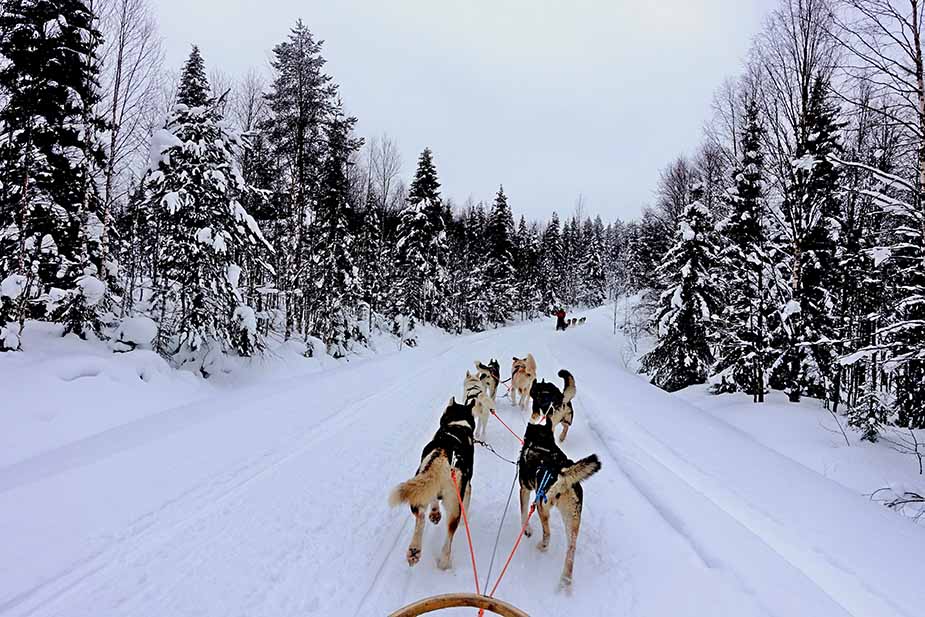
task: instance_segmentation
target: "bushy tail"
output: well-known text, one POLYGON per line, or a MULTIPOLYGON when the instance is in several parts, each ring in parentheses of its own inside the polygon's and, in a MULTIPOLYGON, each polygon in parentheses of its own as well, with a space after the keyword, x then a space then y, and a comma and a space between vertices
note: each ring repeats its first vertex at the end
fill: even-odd
POLYGON ((526 361, 526 365, 528 373, 536 374, 537 367, 536 362, 531 352, 527 354, 526 361))
POLYGON ((576 394, 576 386, 574 377, 568 370, 563 369, 558 372, 558 376, 564 380, 563 400, 563 404, 567 404, 573 399, 576 394))
POLYGON ((389 505, 394 507, 404 503, 414 506, 424 506, 434 501, 440 491, 442 479, 450 474, 450 466, 446 454, 441 452, 434 457, 425 468, 410 479, 396 486, 389 495, 389 505))
POLYGON ((561 470, 557 479, 547 492, 552 495, 563 492, 573 485, 581 482, 589 478, 601 469, 601 464, 596 454, 592 454, 561 470))

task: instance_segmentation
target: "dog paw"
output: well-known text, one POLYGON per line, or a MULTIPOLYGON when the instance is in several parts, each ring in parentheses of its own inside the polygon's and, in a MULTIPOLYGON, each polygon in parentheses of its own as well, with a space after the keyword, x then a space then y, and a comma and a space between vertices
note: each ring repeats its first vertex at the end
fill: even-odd
POLYGON ((542 552, 546 552, 549 546, 549 539, 545 537, 542 541, 537 544, 537 549, 542 552))
POLYGON ((528 525, 524 530, 524 533, 525 537, 531 537, 533 533, 532 528, 532 527, 528 525))
POLYGON ((441 511, 437 508, 435 508, 430 511, 429 516, 429 520, 435 525, 439 524, 442 518, 441 511))
POLYGON ((570 597, 572 593, 572 581, 571 577, 566 577, 564 576, 560 578, 558 586, 558 591, 570 597))
POLYGON ((421 549, 414 547, 410 547, 407 552, 407 561, 410 567, 414 566, 420 561, 421 553, 421 549))
POLYGON ((450 557, 444 555, 439 558, 437 562, 437 567, 441 570, 449 570, 452 565, 450 557))

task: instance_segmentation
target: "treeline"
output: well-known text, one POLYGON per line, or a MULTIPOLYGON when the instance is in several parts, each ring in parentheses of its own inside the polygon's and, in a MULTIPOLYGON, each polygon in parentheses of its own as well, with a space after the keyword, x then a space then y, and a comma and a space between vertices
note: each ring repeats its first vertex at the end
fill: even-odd
POLYGON ((321 43, 301 20, 272 52, 270 76, 253 71, 238 80, 208 68, 195 46, 179 74, 164 70, 156 24, 145 0, 10 0, 0 16, 0 282, 0 350, 18 350, 26 319, 45 319, 63 324, 65 333, 110 339, 117 350, 148 344, 175 363, 209 375, 225 353, 249 355, 259 350, 268 336, 299 337, 308 343, 307 352, 343 356, 368 342, 374 330, 389 331, 412 342, 418 325, 426 322, 451 331, 478 330, 516 318, 532 318, 564 305, 598 305, 616 291, 622 238, 619 227, 577 214, 564 223, 515 221, 502 188, 492 203, 455 204, 442 197, 433 153, 421 153, 412 183, 404 185, 397 146, 386 137, 365 141, 354 134, 356 119, 347 113, 335 80, 327 71, 321 43))
POLYGON ((672 390, 709 380, 715 392, 742 391, 761 401, 769 389, 785 390, 793 402, 806 395, 824 399, 835 413, 846 413, 867 439, 875 439, 884 425, 925 428, 925 92, 921 36, 924 5, 920 0, 782 0, 756 39, 741 77, 722 84, 702 147, 694 159, 680 158, 663 173, 657 207, 645 212, 636 233, 648 239, 649 252, 638 252, 631 279, 635 286, 651 289, 658 344, 641 365, 657 385, 672 390))

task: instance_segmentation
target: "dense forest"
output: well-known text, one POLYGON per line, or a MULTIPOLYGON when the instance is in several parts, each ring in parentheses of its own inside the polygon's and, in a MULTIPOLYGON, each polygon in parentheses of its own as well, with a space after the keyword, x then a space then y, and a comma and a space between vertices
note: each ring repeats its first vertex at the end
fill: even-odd
POLYGON ((494 198, 458 204, 441 194, 438 153, 425 148, 406 182, 398 145, 389 136, 361 137, 349 109, 350 97, 327 71, 322 43, 302 20, 273 48, 271 66, 231 78, 193 47, 183 67, 168 67, 148 0, 10 0, 0 20, 0 350, 17 351, 26 319, 60 322, 65 333, 110 339, 116 350, 146 342, 175 364, 207 374, 218 355, 257 353, 270 337, 298 337, 308 342, 308 352, 347 356, 381 330, 412 344, 422 323, 459 333, 545 315, 560 307, 592 307, 631 293, 643 298, 637 310, 656 343, 640 364, 655 384, 671 391, 706 382, 717 393, 743 391, 760 403, 770 388, 820 399, 873 440, 884 425, 925 428, 925 83, 921 37, 924 8, 920 0, 781 0, 755 41, 740 75, 719 85, 701 147, 665 167, 653 202, 635 222, 589 218, 581 199, 544 222, 514 217, 518 199, 500 187, 471 187, 494 198))

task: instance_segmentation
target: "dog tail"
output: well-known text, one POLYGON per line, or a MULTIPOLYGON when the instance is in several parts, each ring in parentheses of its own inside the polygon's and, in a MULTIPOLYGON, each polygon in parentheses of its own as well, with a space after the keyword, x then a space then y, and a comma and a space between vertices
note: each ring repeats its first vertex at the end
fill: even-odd
POLYGON ((526 365, 529 372, 535 375, 537 367, 536 362, 534 358, 531 353, 528 353, 526 360, 526 365))
POLYGON ((576 394, 576 386, 574 377, 568 370, 563 369, 558 372, 558 376, 564 380, 563 399, 563 404, 567 404, 573 399, 576 394))
POLYGON ((564 492, 568 488, 589 478, 601 469, 601 464, 597 455, 592 454, 561 470, 557 479, 547 492, 553 495, 564 492))
POLYGON ((436 498, 440 491, 442 479, 450 474, 450 463, 445 453, 440 452, 426 464, 425 468, 417 473, 414 477, 396 486, 389 495, 389 505, 394 507, 406 502, 412 506, 424 506, 432 502, 436 498))

